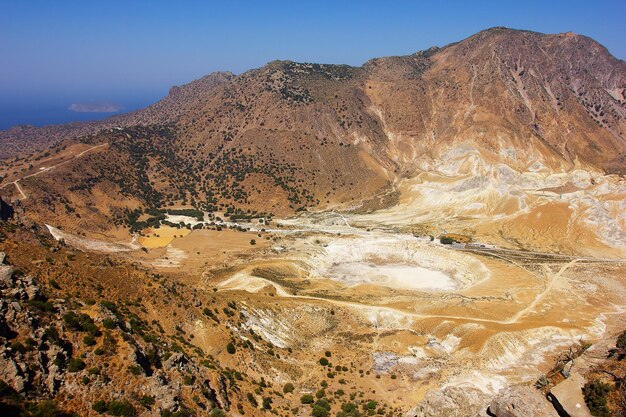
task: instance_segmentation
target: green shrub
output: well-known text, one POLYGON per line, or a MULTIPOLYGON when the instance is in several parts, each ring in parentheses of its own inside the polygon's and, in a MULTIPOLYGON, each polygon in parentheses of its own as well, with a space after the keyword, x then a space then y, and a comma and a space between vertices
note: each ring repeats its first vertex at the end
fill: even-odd
POLYGON ((329 363, 329 361, 324 357, 320 359, 319 360, 320 365, 325 366, 327 366, 329 363))
POLYGON ((65 415, 65 414, 59 411, 56 405, 57 404, 50 400, 45 400, 38 403, 28 405, 29 417, 57 417, 65 415))
POLYGON ((377 403, 376 401, 370 401, 366 403, 365 408, 369 410, 373 410, 376 409, 377 403))
POLYGON ((114 313, 118 310, 117 309, 116 305, 112 302, 104 300, 102 301, 101 301, 100 305, 106 308, 110 311, 114 313))
POLYGON ((139 402, 140 404, 145 407, 145 408, 150 409, 153 404, 154 406, 155 401, 153 397, 145 395, 139 400, 139 402))
POLYGON ((320 407, 321 406, 314 405, 312 408, 312 414, 310 414, 314 417, 328 417, 329 415, 329 411, 324 408, 320 407))
POLYGON ((107 329, 113 329, 117 327, 117 323, 115 320, 108 318, 103 320, 102 325, 107 329))
POLYGON ((262 408, 265 410, 269 410, 271 409, 272 399, 269 397, 264 397, 263 399, 262 408))
POLYGON ((344 403, 342 406, 342 411, 344 411, 346 413, 353 413, 355 410, 356 412, 356 404, 352 403, 344 403))
POLYGON ((84 344, 87 346, 94 346, 96 343, 95 337, 91 334, 87 334, 83 339, 84 344))
POLYGON ((18 341, 13 341, 10 345, 10 349, 13 351, 17 352, 24 353, 28 350, 26 346, 20 342, 18 341))
POLYGON ((289 393, 293 392, 295 388, 293 384, 292 383, 288 383, 284 385, 283 389, 283 393, 289 393))
POLYGON ((621 333, 621 334, 618 338, 616 344, 617 347, 621 349, 626 349, 626 329, 625 331, 621 333))
POLYGON ((252 393, 247 393, 247 398, 251 405, 256 408, 258 407, 258 403, 255 397, 252 393))
POLYGON ((300 400, 302 404, 312 404, 314 403, 314 399, 312 395, 308 394, 305 394, 301 396, 300 400))
POLYGON ((440 243, 448 245, 455 243, 455 241, 453 238, 446 236, 444 236, 440 238, 440 243))
POLYGON ((69 371, 67 372, 78 372, 84 369, 85 369, 85 363, 82 359, 74 358, 69 361, 67 370, 69 371))
POLYGON ((138 375, 142 374, 143 371, 141 367, 137 365, 129 365, 128 367, 128 371, 133 375, 138 375))
POLYGON ((131 403, 126 400, 118 401, 114 400, 109 402, 107 406, 108 414, 118 417, 133 417, 137 414, 135 409, 131 403))
POLYGON ((236 349, 233 343, 231 342, 230 341, 227 345, 227 352, 230 354, 234 354, 236 351, 236 349))
POLYGON ((99 413, 103 413, 107 411, 107 403, 103 400, 98 400, 92 404, 92 410, 93 410, 99 413))
POLYGON ((89 332, 95 336, 99 336, 100 332, 97 326, 91 318, 87 314, 83 314, 77 315, 74 311, 69 311, 63 316, 63 320, 70 329, 81 332, 89 332))
POLYGON ((586 404, 591 412, 591 414, 597 417, 610 417, 611 414, 607 406, 607 396, 612 389, 610 385, 598 380, 593 380, 588 382, 587 382, 583 388, 583 392, 586 404))
POLYGON ((28 305, 37 310, 41 312, 51 312, 55 310, 54 306, 50 301, 32 300, 28 300, 28 305))

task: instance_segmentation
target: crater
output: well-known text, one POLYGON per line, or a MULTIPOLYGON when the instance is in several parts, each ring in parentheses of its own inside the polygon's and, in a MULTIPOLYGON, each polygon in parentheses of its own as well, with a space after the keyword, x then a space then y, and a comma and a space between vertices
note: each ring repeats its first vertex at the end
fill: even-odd
POLYGON ((336 281, 350 287, 366 284, 401 290, 430 291, 457 291, 468 287, 489 277, 490 272, 481 262, 472 257, 418 241, 414 237, 398 235, 380 237, 372 235, 337 239, 326 244, 308 261, 315 275, 336 281))

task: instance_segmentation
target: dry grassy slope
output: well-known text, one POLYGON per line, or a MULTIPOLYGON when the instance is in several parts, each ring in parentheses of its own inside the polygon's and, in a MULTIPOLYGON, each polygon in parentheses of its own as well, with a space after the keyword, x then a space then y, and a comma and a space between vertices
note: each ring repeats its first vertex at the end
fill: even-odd
MULTIPOLYGON (((412 170, 411 163, 423 155, 437 156, 451 143, 467 140, 477 141, 487 155, 497 159, 501 148, 509 148, 529 154, 536 150, 547 159, 552 168, 569 167, 577 160, 611 171, 622 172, 625 148, 626 114, 624 97, 626 85, 626 63, 611 56, 606 49, 589 38, 571 34, 551 35, 495 28, 441 49, 433 49, 410 56, 375 59, 358 68, 341 66, 274 62, 258 70, 250 71, 213 90, 213 98, 181 116, 178 123, 185 133, 180 140, 203 145, 221 141, 225 132, 236 139, 252 129, 277 130, 299 145, 315 145, 316 140, 327 138, 331 142, 351 143, 367 151, 385 168, 395 167, 398 172, 412 170)), ((298 147, 283 149, 282 156, 300 159, 298 147)), ((333 149, 332 153, 343 159, 352 156, 343 149, 333 149)), ((526 168, 523 157, 516 168, 526 168)))
MULTIPOLYGON (((368 92, 384 116, 387 129, 410 144, 408 149, 417 148, 417 155, 430 151, 435 153, 447 144, 467 140, 477 141, 485 152, 496 157, 502 148, 512 148, 524 155, 536 148, 552 161, 553 168, 578 159, 610 171, 623 172, 626 128, 626 114, 624 97, 626 84, 626 63, 611 56, 606 49, 589 38, 571 34, 550 35, 496 28, 479 33, 463 41, 438 50, 431 50, 408 57, 384 58, 370 61, 365 66, 369 74, 368 92)), ((526 168, 524 157, 518 159, 517 168, 526 168)))
POLYGON ((105 129, 122 126, 149 125, 159 123, 166 123, 176 119, 181 113, 202 102, 206 94, 221 84, 227 82, 235 76, 230 72, 215 72, 186 85, 171 88, 168 96, 153 105, 143 109, 125 114, 114 116, 101 121, 71 123, 59 125, 49 125, 40 128, 28 125, 20 125, 0 132, 0 160, 7 160, 14 157, 27 155, 45 150, 63 141, 93 134, 105 129))
POLYGON ((311 406, 300 404, 300 395, 311 393, 329 401, 333 416, 345 404, 353 404, 362 410, 371 399, 387 416, 400 416, 400 411, 379 387, 381 380, 363 376, 362 354, 356 361, 349 355, 339 356, 333 348, 332 362, 343 367, 322 366, 317 362, 324 355, 324 347, 308 345, 311 338, 329 331, 341 320, 351 320, 342 309, 324 305, 310 306, 296 305, 290 312, 290 319, 298 324, 293 349, 276 345, 261 338, 248 324, 265 311, 270 319, 280 312, 274 293, 255 295, 262 303, 249 306, 250 296, 210 290, 204 285, 186 285, 173 276, 155 274, 124 258, 80 251, 53 240, 45 229, 30 222, 20 224, 0 222, 0 248, 3 264, 16 268, 9 279, 0 281, 0 389, 0 413, 15 410, 6 404, 22 407, 25 402, 38 403, 42 400, 53 400, 61 410, 87 416, 102 415, 91 408, 98 401, 129 401, 139 415, 224 415, 285 416, 310 414, 311 406), (64 316, 71 311, 91 317, 98 331, 75 328, 64 316), (83 368, 72 369, 71 362, 81 359, 83 368), (24 371, 10 372, 14 364, 24 365, 24 371), (226 409, 226 414, 209 414, 213 408, 226 409), (293 392, 283 392, 286 383, 293 383, 293 392), (32 283, 25 291, 20 287, 20 281, 32 283), (90 333, 95 336, 93 343, 84 338, 90 333), (146 396, 154 401, 146 404, 146 396))
MULTIPOLYGON (((25 185, 77 202, 81 214, 80 201, 86 199, 66 190, 68 171, 82 178, 87 194, 96 183, 105 190, 96 204, 107 204, 107 195, 116 196, 113 176, 136 169, 135 147, 150 154, 145 175, 154 189, 165 196, 163 202, 188 203, 192 196, 201 202, 216 194, 221 203, 284 215, 304 206, 329 206, 363 200, 388 190, 391 182, 445 165, 448 154, 467 144, 477 148, 481 159, 492 166, 503 163, 523 172, 538 164, 549 171, 567 170, 577 166, 590 167, 608 172, 624 173, 626 144, 626 63, 611 56, 606 49, 589 38, 571 34, 547 35, 531 32, 494 28, 440 49, 434 48, 408 56, 373 59, 361 67, 294 63, 278 61, 240 75, 217 73, 173 90, 166 99, 144 110, 112 120, 123 126, 159 124, 151 130, 130 127, 124 132, 111 130, 86 140, 111 142, 110 151, 95 153, 79 163, 38 178, 25 185), (243 197, 236 199, 227 190, 241 188, 243 197), (91 163, 104 168, 94 180, 91 163), (166 126, 168 139, 165 147, 159 131, 166 126)), ((145 202, 145 196, 128 191, 125 196, 145 202)))

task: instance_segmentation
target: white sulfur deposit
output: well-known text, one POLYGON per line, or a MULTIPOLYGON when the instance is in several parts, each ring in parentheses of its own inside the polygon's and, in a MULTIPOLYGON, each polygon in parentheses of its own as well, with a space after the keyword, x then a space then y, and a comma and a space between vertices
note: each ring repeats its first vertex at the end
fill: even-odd
POLYGON ((490 271, 477 259, 458 252, 451 251, 421 242, 411 236, 397 235, 386 235, 378 236, 371 235, 335 239, 323 247, 307 261, 311 268, 312 274, 337 281, 349 286, 368 284, 397 289, 413 290, 451 291, 466 288, 489 277, 490 271))

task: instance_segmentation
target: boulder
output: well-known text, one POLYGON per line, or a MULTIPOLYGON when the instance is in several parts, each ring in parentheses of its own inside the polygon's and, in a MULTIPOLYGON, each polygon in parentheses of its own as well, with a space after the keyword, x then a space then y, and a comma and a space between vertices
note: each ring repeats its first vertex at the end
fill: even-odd
POLYGON ((585 384, 585 378, 576 372, 572 372, 570 377, 553 387, 547 397, 560 412, 571 417, 593 417, 584 400, 582 388, 585 384))
POLYGON ((215 399, 220 408, 227 411, 230 409, 230 403, 227 392, 228 392, 228 383, 226 378, 220 373, 211 374, 210 380, 205 381, 205 385, 208 385, 212 395, 215 399))
POLYGON ((188 362, 187 358, 181 353, 176 352, 167 359, 164 364, 165 369, 171 370, 173 369, 184 370, 188 362))
POLYGON ((12 266, 6 265, 1 265, 0 263, 0 286, 4 287, 5 288, 9 288, 13 286, 13 282, 12 278, 14 270, 12 266))
POLYGON ((175 410, 179 405, 181 391, 180 384, 175 381, 169 381, 163 371, 158 370, 155 374, 156 375, 150 378, 150 385, 146 386, 147 390, 147 394, 153 396, 161 410, 175 410))
POLYGON ((492 416, 499 417, 558 417, 559 415, 547 399, 537 390, 528 386, 516 386, 504 390, 495 397, 489 406, 487 414, 492 416))
POLYGON ((28 383, 28 376, 16 361, 10 357, 2 357, 0 360, 0 379, 4 381, 18 393, 22 393, 26 390, 28 383))

